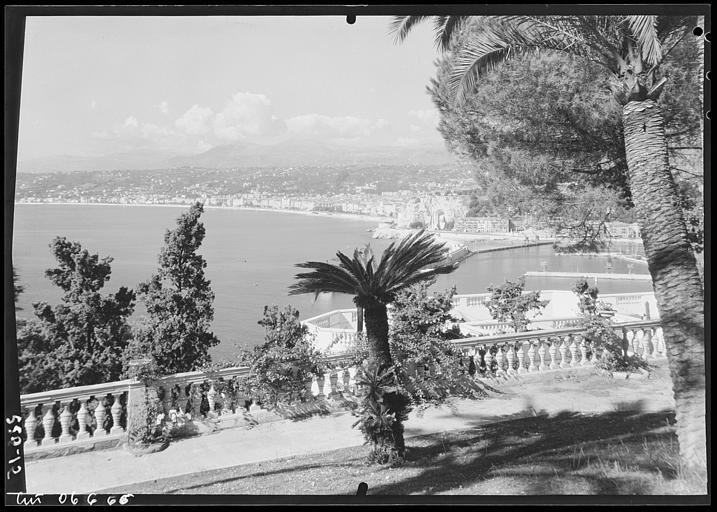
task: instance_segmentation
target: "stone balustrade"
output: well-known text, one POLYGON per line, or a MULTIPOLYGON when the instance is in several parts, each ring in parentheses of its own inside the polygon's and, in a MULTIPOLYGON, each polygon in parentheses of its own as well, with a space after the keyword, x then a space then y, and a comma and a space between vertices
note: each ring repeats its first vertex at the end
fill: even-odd
POLYGON ((25 450, 31 450, 35 448, 86 440, 91 438, 108 438, 121 436, 125 434, 127 422, 127 404, 130 388, 133 384, 133 380, 124 380, 110 383, 61 389, 45 392, 22 395, 21 403, 25 413, 25 425, 27 436, 25 450))
MULTIPOLYGON (((464 355, 472 359, 479 373, 486 376, 519 374, 593 365, 602 355, 599 349, 585 341, 583 328, 576 327, 566 329, 535 331, 486 337, 478 337, 455 340, 454 344, 461 348, 464 355)), ((637 355, 647 360, 666 357, 666 349, 659 321, 644 321, 614 326, 615 331, 623 340, 623 348, 627 355, 637 355)))
MULTIPOLYGON (((30 452, 48 447, 109 438, 123 439, 126 434, 128 404, 132 391, 144 385, 131 379, 111 383, 62 389, 20 396, 28 439, 24 448, 30 452)), ((458 339, 453 342, 464 355, 463 366, 468 368, 472 359, 476 369, 476 376, 481 378, 591 366, 601 355, 599 350, 585 342, 582 328, 573 327, 565 329, 545 330, 458 339)), ((247 396, 238 383, 248 375, 248 367, 234 367, 211 372, 191 372, 176 374, 159 379, 155 385, 166 414, 174 411, 188 414, 192 418, 228 419, 227 425, 241 425, 240 417, 262 411, 252 396, 247 396)), ((327 371, 304 384, 308 397, 315 400, 344 397, 350 399, 358 393, 356 378, 359 367, 349 363, 345 355, 338 354, 325 357, 327 371)), ((636 354, 648 360, 665 357, 666 351, 659 321, 641 321, 613 326, 624 340, 624 348, 629 355, 636 354)))

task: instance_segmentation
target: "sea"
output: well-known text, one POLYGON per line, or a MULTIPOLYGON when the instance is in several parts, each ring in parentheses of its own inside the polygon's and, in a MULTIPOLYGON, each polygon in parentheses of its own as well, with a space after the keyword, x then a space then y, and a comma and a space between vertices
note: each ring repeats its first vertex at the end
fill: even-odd
MULTIPOLYGON (((376 254, 384 250, 392 241, 373 239, 371 231, 377 224, 369 220, 287 212, 260 211, 207 207, 201 219, 206 229, 206 237, 199 252, 207 260, 206 275, 215 294, 213 331, 222 342, 211 350, 214 360, 233 359, 238 349, 251 347, 263 342, 264 330, 257 322, 262 318, 264 305, 295 306, 303 320, 336 309, 353 307, 352 296, 333 294, 288 296, 288 290, 300 270, 295 264, 307 261, 335 262, 336 251, 352 254, 355 248, 370 244, 376 254)), ((44 277, 44 271, 56 265, 48 247, 53 237, 62 236, 79 243, 93 254, 112 257, 112 274, 104 289, 109 293, 123 286, 134 288, 156 271, 165 231, 175 226, 177 217, 189 207, 176 206, 19 204, 14 207, 13 262, 25 291, 20 295, 18 316, 31 317, 33 302, 44 301, 53 304, 60 302, 61 291, 44 277)), ((485 293, 488 286, 517 278, 529 271, 580 272, 647 273, 647 264, 604 256, 557 255, 550 244, 475 254, 464 261, 454 273, 439 277, 433 287, 437 292, 455 286, 458 294, 485 293)), ((604 280, 597 283, 602 294, 652 291, 651 281, 604 280)), ((570 290, 574 284, 574 278, 528 277, 525 288, 535 290, 570 290)), ((133 320, 144 312, 139 304, 133 320)))

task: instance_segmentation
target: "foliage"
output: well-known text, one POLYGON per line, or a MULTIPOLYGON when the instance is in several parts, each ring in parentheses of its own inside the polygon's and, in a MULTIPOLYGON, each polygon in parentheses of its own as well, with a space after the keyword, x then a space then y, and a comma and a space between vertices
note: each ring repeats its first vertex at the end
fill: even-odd
POLYGON ((597 287, 589 285, 586 279, 580 278, 576 283, 572 291, 578 296, 578 306, 582 315, 595 315, 597 312, 598 295, 599 291, 597 287))
MULTIPOLYGON (((631 221, 631 195, 627 180, 627 169, 620 106, 610 95, 605 68, 597 63, 568 54, 516 52, 476 83, 462 103, 456 103, 452 82, 464 51, 467 57, 477 38, 494 29, 489 18, 476 18, 464 24, 464 30, 454 30, 452 52, 445 53, 437 62, 437 72, 428 89, 441 114, 439 130, 451 150, 472 160, 476 166, 476 178, 494 211, 507 215, 530 214, 561 230, 587 248, 606 236, 605 232, 594 228, 606 220, 631 221), (593 201, 590 196, 599 192, 600 197, 593 201)), ((680 183, 700 181, 701 162, 689 162, 690 149, 701 145, 700 121, 702 112, 699 61, 696 45, 686 37, 667 55, 661 67, 663 74, 670 77, 659 99, 664 115, 672 169, 680 183)))
POLYGON ((169 374, 195 370, 210 361, 209 349, 220 342, 209 329, 214 315, 213 306, 214 294, 204 272, 206 261, 197 252, 205 236, 205 229, 199 218, 203 212, 203 204, 197 203, 177 219, 177 227, 173 230, 167 230, 164 237, 165 244, 159 255, 159 270, 149 280, 138 285, 138 294, 146 308, 148 316, 144 318, 132 347, 132 355, 152 355, 162 373, 169 374))
POLYGON ((611 319, 593 315, 586 316, 583 322, 585 342, 593 345, 593 350, 597 350, 600 354, 595 364, 598 369, 609 373, 618 372, 633 373, 650 368, 648 363, 636 354, 628 355, 623 346, 623 340, 615 331, 611 319))
POLYGON ((21 390, 25 393, 58 388, 109 382, 120 378, 131 333, 128 319, 134 311, 135 293, 122 286, 116 294, 103 295, 99 292, 110 278, 112 257, 100 258, 97 254, 92 255, 77 242, 69 242, 66 238, 56 237, 50 245, 59 267, 46 270, 46 276, 64 291, 61 303, 53 307, 43 301, 33 304, 35 317, 19 328, 18 335, 19 369, 21 390))
POLYGON ((356 377, 358 385, 362 391, 360 407, 353 413, 358 419, 353 426, 358 428, 363 433, 366 444, 370 444, 372 449, 368 457, 368 462, 381 464, 392 463, 400 463, 405 455, 405 446, 403 440, 403 424, 408 418, 410 398, 404 394, 398 384, 398 379, 394 368, 372 364, 360 367, 356 377))
POLYGON ((157 396, 156 391, 151 387, 145 385, 144 392, 144 401, 139 404, 132 404, 133 411, 129 415, 128 438, 131 444, 144 445, 166 442, 168 438, 165 429, 165 417, 161 402, 157 396))
POLYGON ((299 321, 299 312, 291 306, 287 306, 283 312, 276 305, 264 307, 264 316, 258 323, 265 328, 265 342, 240 356, 240 361, 250 367, 250 373, 243 385, 250 396, 263 404, 275 406, 280 402, 290 402, 307 398, 308 392, 306 385, 313 377, 319 375, 322 369, 322 355, 313 347, 313 340, 308 332, 308 328, 299 321))
MULTIPOLYGON (((295 276, 299 281, 290 287, 290 294, 333 292, 354 294, 354 303, 363 309, 370 362, 379 369, 391 367, 391 352, 389 338, 387 305, 394 301, 398 293, 412 285, 432 279, 436 275, 449 273, 457 269, 457 264, 446 262, 447 249, 444 244, 436 244, 432 235, 420 231, 388 246, 375 266, 373 253, 368 246, 364 250, 355 249, 352 259, 337 251, 338 266, 322 262, 301 263, 296 266, 312 270, 295 276)), ((391 450, 399 458, 403 457, 404 448, 401 423, 402 409, 398 404, 403 400, 411 401, 405 397, 399 399, 397 395, 390 394, 386 397, 394 397, 397 402, 393 410, 397 415, 392 423, 391 450)), ((366 415, 375 414, 375 418, 383 418, 381 406, 370 401, 365 404, 366 415)), ((373 420, 366 416, 365 429, 373 420)), ((378 460, 383 460, 383 455, 377 455, 378 460)))
POLYGON ((540 310, 547 306, 548 301, 540 300, 540 292, 532 292, 524 293, 525 279, 522 277, 515 281, 506 280, 504 284, 500 286, 489 286, 488 291, 491 295, 487 305, 492 318, 498 321, 510 321, 515 332, 521 332, 526 330, 529 323, 527 316, 528 313, 533 312, 540 315, 540 310))
POLYGON ((428 280, 439 274, 449 273, 457 268, 457 264, 445 262, 447 250, 444 244, 437 244, 431 234, 420 231, 401 240, 398 244, 394 242, 384 251, 378 264, 374 263, 374 256, 370 247, 355 250, 352 259, 338 251, 336 256, 340 262, 338 266, 322 262, 311 262, 296 264, 299 267, 313 270, 296 275, 299 282, 290 287, 290 294, 332 292, 354 294, 354 303, 363 309, 370 356, 386 364, 390 363, 390 350, 388 338, 388 323, 386 306, 392 302, 400 291, 416 283, 428 280))
POLYGON ((377 265, 372 251, 368 248, 355 250, 352 259, 339 251, 336 255, 340 262, 338 266, 322 262, 311 262, 296 264, 301 268, 312 269, 312 272, 302 273, 295 277, 300 281, 290 287, 290 294, 335 292, 355 295, 354 302, 359 306, 366 308, 375 304, 388 304, 394 300, 396 293, 413 284, 430 279, 435 275, 449 273, 456 269, 456 265, 444 263, 447 250, 444 245, 435 243, 432 235, 422 230, 397 242, 392 243, 383 253, 377 265))
POLYGON ((485 391, 469 372, 461 353, 450 340, 462 337, 457 325, 450 325, 456 320, 451 314, 454 288, 439 294, 429 295, 428 290, 431 283, 423 283, 413 286, 399 293, 393 305, 390 330, 390 341, 392 356, 403 390, 410 398, 413 405, 422 409, 431 405, 437 405, 447 402, 451 397, 478 398, 486 395, 485 391))
POLYGON ((603 318, 598 314, 602 311, 611 311, 613 307, 598 300, 599 291, 597 287, 588 285, 586 279, 579 279, 573 289, 579 300, 578 306, 583 316, 582 325, 584 329, 584 339, 586 343, 601 354, 596 363, 596 368, 610 373, 615 372, 636 372, 642 369, 647 369, 648 365, 641 357, 634 355, 628 356, 623 347, 623 342, 616 332, 610 318, 603 318))

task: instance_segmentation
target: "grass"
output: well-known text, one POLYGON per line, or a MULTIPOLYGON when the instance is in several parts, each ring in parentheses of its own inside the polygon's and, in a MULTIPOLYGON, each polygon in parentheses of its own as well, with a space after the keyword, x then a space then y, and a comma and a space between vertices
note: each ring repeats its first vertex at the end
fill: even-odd
POLYGON ((350 448, 306 456, 293 457, 135 484, 128 488, 107 489, 101 493, 128 491, 135 493, 172 494, 354 495, 360 482, 368 483, 368 495, 459 495, 542 495, 551 494, 606 495, 705 494, 706 484, 680 471, 673 411, 643 412, 638 401, 624 404, 616 410, 592 415, 565 412, 552 416, 537 411, 533 417, 508 420, 468 430, 447 432, 408 439, 407 462, 400 467, 372 466, 365 464, 366 449, 350 448))

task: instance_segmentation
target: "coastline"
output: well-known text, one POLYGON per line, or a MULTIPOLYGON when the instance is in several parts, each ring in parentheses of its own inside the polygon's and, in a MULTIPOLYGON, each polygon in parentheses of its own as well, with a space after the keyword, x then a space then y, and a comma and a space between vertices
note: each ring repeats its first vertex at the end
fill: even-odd
MULTIPOLYGON (((302 215, 309 216, 316 216, 352 220, 364 220, 368 222, 389 222, 391 218, 348 213, 320 212, 315 212, 303 210, 299 210, 268 208, 235 206, 218 206, 204 205, 205 209, 235 210, 242 211, 259 211, 302 215)), ((108 206, 131 207, 152 207, 187 208, 192 205, 186 204, 122 203, 84 203, 62 202, 16 202, 15 205, 45 205, 68 206, 108 206)))

